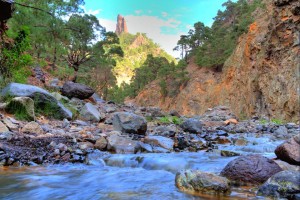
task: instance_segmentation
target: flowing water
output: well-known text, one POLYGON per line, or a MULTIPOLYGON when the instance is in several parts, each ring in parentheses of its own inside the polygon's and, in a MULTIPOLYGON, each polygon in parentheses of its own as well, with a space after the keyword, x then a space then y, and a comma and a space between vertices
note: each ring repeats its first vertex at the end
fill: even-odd
MULTIPOLYGON (((224 168, 227 163, 237 157, 221 157, 219 151, 213 152, 180 153, 158 154, 126 154, 128 155, 113 154, 99 157, 95 154, 88 165, 80 164, 75 164, 12 168, 13 167, 0 169, 0 199, 11 200, 9 199, 26 200, 61 199, 73 200, 98 199, 118 200, 116 199, 133 200, 151 199, 155 200, 192 199, 250 199, 255 193, 248 188, 233 188, 233 191, 229 197, 200 196, 196 196, 183 193, 178 190, 175 185, 175 176, 177 171, 184 169, 197 169, 208 172, 219 173, 224 168)), ((260 153, 268 157, 276 157, 273 153, 275 148, 280 142, 275 143, 265 139, 252 138, 256 141, 244 147, 221 146, 220 149, 226 149, 235 150, 243 154, 252 153, 260 153)))

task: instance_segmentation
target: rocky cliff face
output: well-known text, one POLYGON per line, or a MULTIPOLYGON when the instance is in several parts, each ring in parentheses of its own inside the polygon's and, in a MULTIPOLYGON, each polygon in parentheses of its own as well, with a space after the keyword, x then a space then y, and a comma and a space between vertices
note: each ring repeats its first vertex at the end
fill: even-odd
POLYGON ((299 121, 300 104, 299 97, 300 93, 299 89, 300 47, 300 3, 296 0, 265 0, 266 9, 262 10, 258 10, 254 13, 255 21, 250 27, 248 33, 241 36, 234 52, 224 65, 223 72, 218 72, 211 69, 197 67, 191 59, 188 69, 190 80, 175 98, 162 98, 158 84, 155 82, 149 84, 147 88, 136 97, 135 102, 140 105, 155 106, 159 106, 165 110, 170 110, 175 109, 183 114, 188 115, 202 114, 207 108, 219 105, 228 105, 239 117, 262 116, 284 120, 299 121))
POLYGON ((122 33, 128 33, 128 30, 126 22, 124 18, 125 17, 123 17, 120 15, 118 15, 117 20, 116 31, 115 31, 117 35, 120 35, 122 33))

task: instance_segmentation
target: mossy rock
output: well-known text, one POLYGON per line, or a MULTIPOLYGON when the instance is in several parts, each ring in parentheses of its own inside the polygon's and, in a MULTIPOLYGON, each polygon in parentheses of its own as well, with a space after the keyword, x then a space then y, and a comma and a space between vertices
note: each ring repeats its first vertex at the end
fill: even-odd
POLYGON ((12 99, 11 100, 5 108, 6 112, 16 115, 14 116, 19 120, 26 120, 31 121, 35 119, 34 103, 33 99, 32 99, 28 97, 16 97, 12 99))

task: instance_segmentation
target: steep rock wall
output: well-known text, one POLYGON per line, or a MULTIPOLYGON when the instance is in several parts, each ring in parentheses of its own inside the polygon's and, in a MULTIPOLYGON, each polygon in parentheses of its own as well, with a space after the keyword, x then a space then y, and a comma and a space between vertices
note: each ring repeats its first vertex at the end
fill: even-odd
POLYGON ((135 103, 144 106, 158 106, 167 111, 174 109, 185 115, 189 115, 202 114, 207 108, 219 105, 228 105, 239 117, 262 116, 284 120, 298 121, 300 110, 299 92, 300 44, 300 18, 299 14, 300 6, 298 1, 292 0, 265 0, 266 8, 258 10, 254 13, 256 21, 250 27, 248 33, 241 36, 234 52, 224 65, 223 72, 217 72, 211 69, 196 67, 192 58, 187 69, 189 72, 190 80, 185 87, 180 89, 180 93, 174 98, 163 98, 160 93, 160 90, 157 82, 153 82, 146 87, 135 99, 135 103))

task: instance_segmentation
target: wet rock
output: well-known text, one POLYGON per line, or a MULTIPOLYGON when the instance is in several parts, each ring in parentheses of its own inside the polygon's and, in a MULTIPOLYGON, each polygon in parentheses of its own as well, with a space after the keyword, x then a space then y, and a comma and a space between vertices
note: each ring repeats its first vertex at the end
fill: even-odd
POLYGON ((13 133, 9 131, 5 132, 0 132, 0 140, 10 140, 14 137, 14 133, 13 133))
POLYGON ((114 114, 113 119, 113 126, 115 130, 120 131, 126 133, 131 133, 143 135, 146 133, 147 129, 147 123, 146 119, 142 117, 132 113, 126 112, 118 112, 114 114))
POLYGON ((80 112, 80 118, 84 119, 85 120, 95 122, 99 122, 100 120, 105 118, 105 117, 102 113, 102 116, 95 106, 90 103, 86 103, 82 108, 80 112))
POLYGON ((274 162, 275 162, 280 166, 282 170, 289 170, 296 171, 300 171, 300 166, 294 165, 292 165, 288 163, 281 160, 274 160, 274 162))
POLYGON ((8 113, 12 113, 13 114, 18 115, 24 119, 30 120, 34 120, 35 119, 34 106, 34 102, 31 98, 27 97, 14 97, 8 104, 5 109, 8 113))
POLYGON ((75 97, 76 98, 83 100, 83 99, 87 99, 93 95, 94 94, 94 90, 91 88, 82 84, 76 83, 69 81, 68 80, 63 86, 61 91, 63 95, 69 98, 75 97))
POLYGON ((144 152, 150 153, 153 152, 153 149, 151 145, 150 144, 146 144, 142 142, 139 143, 139 144, 141 148, 141 151, 144 152))
POLYGON ((108 142, 107 141, 104 137, 101 137, 95 141, 97 142, 95 143, 94 148, 100 150, 105 150, 107 146, 108 142))
POLYGON ((300 152, 299 154, 300 148, 300 134, 297 135, 280 145, 275 149, 275 153, 278 158, 291 164, 293 164, 300 165, 300 152))
POLYGON ((249 143, 248 142, 245 138, 238 138, 235 142, 234 144, 237 146, 245 146, 249 143))
POLYGON ((233 182, 240 185, 255 185, 260 184, 264 182, 273 175, 278 172, 282 171, 282 169, 272 160, 267 158, 260 155, 247 155, 245 156, 241 156, 230 162, 229 162, 221 172, 221 175, 224 176, 233 182))
POLYGON ((217 137, 216 142, 219 144, 231 144, 230 138, 229 140, 227 137, 221 136, 222 137, 217 137))
POLYGON ((198 134, 202 132, 202 125, 201 121, 198 121, 200 120, 193 118, 192 118, 185 120, 181 125, 181 127, 184 131, 192 133, 198 133, 198 134))
POLYGON ((50 93, 45 90, 35 86, 23 84, 15 83, 11 83, 3 89, 1 93, 2 96, 6 96, 8 95, 14 97, 29 97, 33 99, 35 103, 34 106, 42 110, 46 108, 54 112, 52 112, 53 117, 59 119, 67 118, 68 119, 72 119, 72 112, 64 107, 61 103, 56 100, 50 93))
POLYGON ((104 156, 107 155, 106 153, 98 151, 99 150, 96 150, 91 153, 90 153, 86 156, 85 163, 88 165, 100 166, 101 167, 105 166, 105 163, 103 159, 104 156))
POLYGON ((137 141, 134 141, 128 138, 124 137, 121 136, 119 132, 113 131, 115 132, 111 132, 110 134, 107 138, 107 143, 108 141, 107 148, 108 150, 117 153, 137 153, 140 148, 140 146, 137 141))
POLYGON ((226 178, 222 177, 209 173, 193 170, 185 170, 187 171, 183 171, 176 174, 175 183, 179 190, 186 192, 195 193, 193 192, 200 193, 205 193, 221 195, 230 193, 230 183, 226 178))
POLYGON ((33 121, 28 123, 22 128, 21 132, 22 131, 24 133, 35 134, 40 135, 44 133, 44 132, 40 125, 37 123, 33 121))
POLYGON ((221 151, 221 156, 225 157, 229 157, 240 156, 240 154, 232 151, 222 150, 221 151))
POLYGON ((284 126, 280 126, 279 128, 274 131, 273 135, 277 138, 285 138, 288 134, 288 129, 284 126))
POLYGON ((266 183, 265 183, 261 186, 260 187, 257 193, 258 196, 263 196, 270 197, 278 199, 280 198, 295 199, 295 194, 299 194, 300 192, 300 187, 299 183, 300 177, 300 172, 298 171, 283 171, 273 175, 273 176, 268 179, 266 183))
POLYGON ((0 133, 10 132, 9 131, 9 130, 6 125, 2 122, 0 120, 0 133))
POLYGON ((188 147, 190 146, 190 142, 189 141, 186 137, 182 136, 178 136, 177 138, 176 136, 176 142, 174 146, 179 149, 182 150, 183 150, 188 147))
POLYGON ((172 139, 166 137, 160 136, 148 136, 144 138, 144 142, 148 144, 150 144, 154 146, 158 146, 169 150, 171 151, 173 150, 174 142, 172 139))

